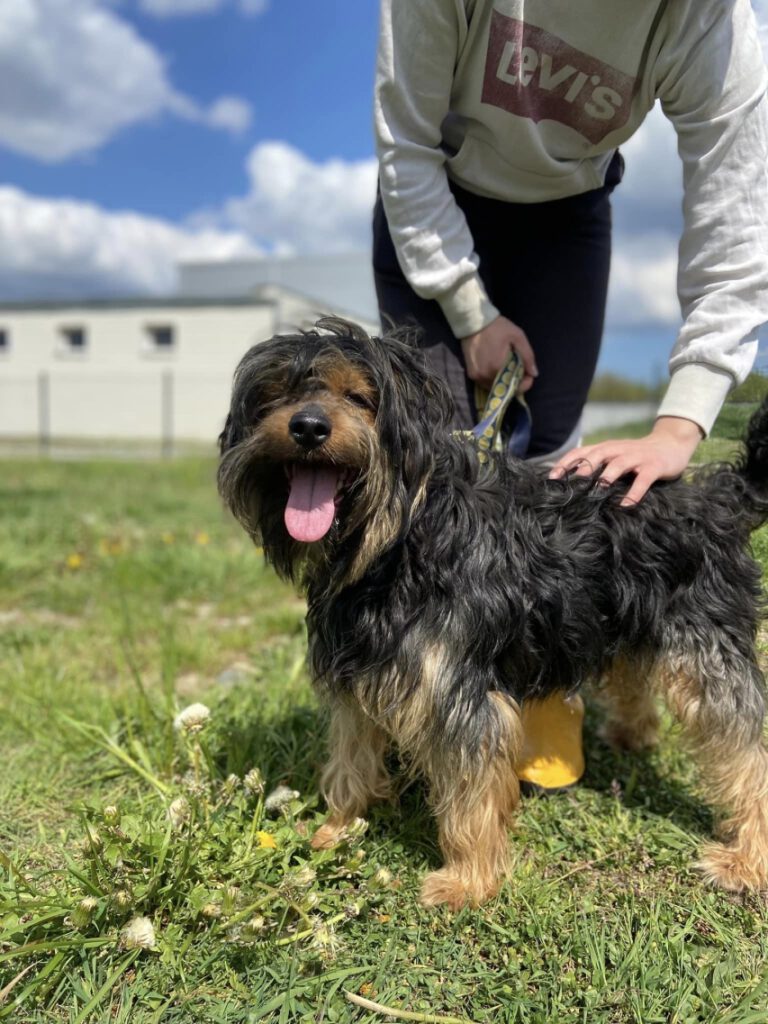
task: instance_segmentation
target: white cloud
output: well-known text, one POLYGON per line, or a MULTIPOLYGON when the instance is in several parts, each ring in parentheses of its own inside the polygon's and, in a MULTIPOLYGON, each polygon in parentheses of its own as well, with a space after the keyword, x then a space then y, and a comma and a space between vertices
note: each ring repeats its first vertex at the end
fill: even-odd
POLYGON ((223 96, 208 108, 173 88, 161 56, 126 20, 96 0, 1 0, 0 15, 0 145, 43 161, 56 162, 96 149, 126 127, 169 113, 220 129, 241 132, 250 120, 250 108, 243 99, 223 96))
POLYGON ((160 17, 180 16, 210 12, 222 6, 222 0, 140 0, 140 7, 147 13, 160 17))
MULTIPOLYGON (((210 13, 219 9, 227 4, 229 0, 139 0, 139 5, 145 12, 158 17, 175 17, 210 13)), ((236 0, 236 7, 243 13, 247 15, 262 15, 268 8, 270 0, 236 0)))
POLYGON ((768 0, 752 0, 752 6, 756 14, 760 36, 766 58, 768 59, 768 0))
POLYGON ((371 214, 375 196, 377 165, 374 157, 356 162, 334 158, 317 164, 286 142, 263 142, 252 149, 247 161, 250 186, 248 194, 228 201, 216 219, 228 227, 244 231, 261 245, 284 252, 327 252, 369 248, 371 214))
POLYGON ((221 97, 206 108, 184 96, 177 94, 169 99, 168 105, 173 114, 180 118, 216 129, 223 129, 234 135, 241 134, 249 127, 252 121, 252 109, 248 103, 238 97, 230 96, 221 97))
POLYGON ((0 277, 3 281, 3 299, 18 296, 120 294, 131 293, 168 294, 176 288, 176 262, 181 259, 201 259, 222 260, 258 254, 257 248, 241 233, 202 229, 182 228, 165 221, 131 212, 108 212, 94 205, 70 200, 38 198, 14 188, 0 187, 0 277))
POLYGON ((677 248, 682 222, 682 171, 676 148, 675 131, 657 105, 636 134, 622 149, 626 165, 625 177, 613 195, 614 239, 607 316, 608 327, 636 326, 650 322, 674 325, 679 322, 680 314, 676 290, 677 248))
POLYGON ((677 233, 682 227, 682 166, 678 156, 675 131, 657 103, 639 130, 621 149, 626 165, 624 179, 615 192, 613 200, 615 226, 618 234, 665 230, 677 233))
POLYGON ((637 326, 651 322, 672 325, 679 322, 680 312, 676 289, 677 257, 677 236, 666 232, 649 232, 636 237, 626 236, 617 239, 613 252, 607 314, 608 326, 637 326))
POLYGON ((212 127, 221 128, 235 134, 239 134, 247 130, 252 120, 252 109, 247 102, 238 97, 232 96, 224 96, 215 101, 208 109, 205 114, 206 122, 212 127))

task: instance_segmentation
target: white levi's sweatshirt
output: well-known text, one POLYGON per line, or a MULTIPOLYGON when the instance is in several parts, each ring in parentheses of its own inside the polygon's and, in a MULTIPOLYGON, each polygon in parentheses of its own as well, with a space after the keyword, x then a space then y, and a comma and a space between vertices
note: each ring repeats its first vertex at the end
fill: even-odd
POLYGON ((480 330, 498 316, 478 275, 478 260, 467 224, 449 189, 448 178, 473 193, 515 203, 534 203, 578 194, 601 186, 614 150, 634 134, 657 99, 676 130, 684 180, 684 226, 679 248, 678 291, 684 321, 670 358, 671 381, 658 413, 691 419, 708 433, 732 384, 744 380, 754 362, 760 329, 768 319, 768 78, 750 0, 382 0, 376 81, 375 122, 382 200, 402 271, 419 296, 437 300, 458 339, 480 330))

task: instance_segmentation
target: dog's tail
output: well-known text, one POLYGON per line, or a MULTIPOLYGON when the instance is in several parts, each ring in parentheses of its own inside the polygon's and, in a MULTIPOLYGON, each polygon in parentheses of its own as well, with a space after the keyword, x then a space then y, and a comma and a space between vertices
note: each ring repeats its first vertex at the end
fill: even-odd
POLYGON ((744 507, 743 512, 751 530, 768 521, 768 397, 766 397, 750 419, 743 445, 743 452, 734 467, 744 483, 744 507))

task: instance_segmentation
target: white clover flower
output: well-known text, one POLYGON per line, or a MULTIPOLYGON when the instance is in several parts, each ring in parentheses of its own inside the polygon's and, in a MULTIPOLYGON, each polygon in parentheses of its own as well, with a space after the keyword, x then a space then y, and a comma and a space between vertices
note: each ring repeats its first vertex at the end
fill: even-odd
POLYGON ((156 940, 155 931, 151 920, 146 917, 135 917, 122 929, 120 936, 123 947, 127 949, 154 949, 156 940))
POLYGON ((267 797, 264 803, 264 809, 267 811, 279 810, 288 805, 292 800, 297 799, 300 795, 298 791, 290 789, 289 787, 282 785, 275 788, 267 797))
POLYGON ((190 805, 185 797, 181 796, 173 800, 169 806, 167 812, 167 816, 174 830, 179 831, 189 821, 191 812, 190 805))
POLYGON ((211 711, 207 706, 201 703, 195 703, 188 706, 176 715, 173 725, 176 731, 183 732, 189 735, 195 734, 203 729, 208 722, 211 716, 211 711))

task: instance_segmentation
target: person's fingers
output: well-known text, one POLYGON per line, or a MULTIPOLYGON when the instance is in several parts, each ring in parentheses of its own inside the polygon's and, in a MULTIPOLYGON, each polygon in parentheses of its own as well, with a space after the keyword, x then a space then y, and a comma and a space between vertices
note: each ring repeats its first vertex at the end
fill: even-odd
POLYGON ((557 479, 563 476, 583 458, 584 448, 577 447, 569 451, 564 455, 554 464, 549 473, 549 479, 557 479))
POLYGON ((534 353, 526 334, 518 327, 510 341, 510 346, 517 352, 521 359, 527 376, 534 378, 538 376, 538 371, 534 353))
POLYGON ((620 456, 607 461, 601 472, 600 482, 606 485, 610 485, 635 468, 636 460, 628 456, 620 456))
POLYGON ((658 478, 657 473, 651 469, 644 469, 636 476, 632 485, 620 503, 621 507, 627 507, 635 505, 640 502, 650 487, 658 478))
POLYGON ((582 458, 576 466, 570 471, 574 476, 583 477, 589 477, 602 465, 602 461, 597 461, 593 459, 582 458))

